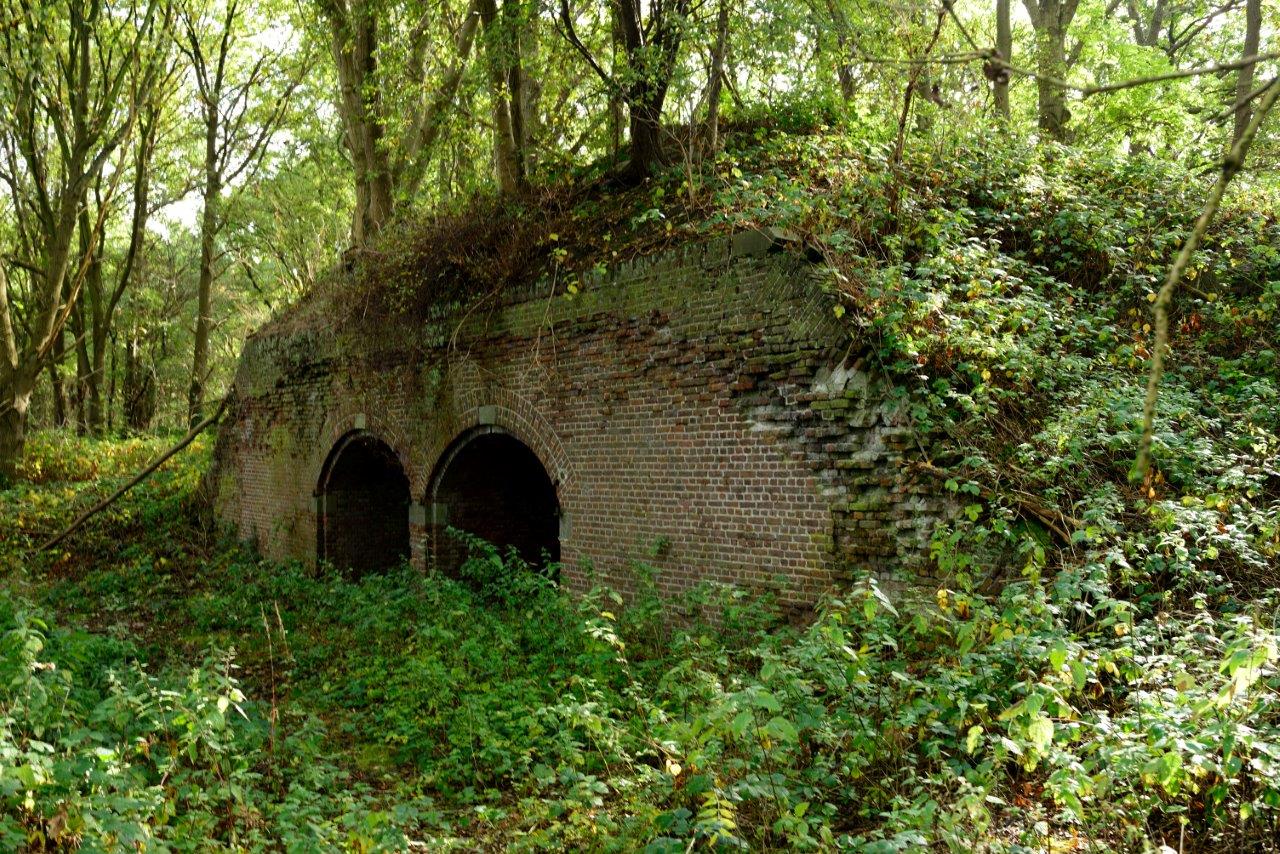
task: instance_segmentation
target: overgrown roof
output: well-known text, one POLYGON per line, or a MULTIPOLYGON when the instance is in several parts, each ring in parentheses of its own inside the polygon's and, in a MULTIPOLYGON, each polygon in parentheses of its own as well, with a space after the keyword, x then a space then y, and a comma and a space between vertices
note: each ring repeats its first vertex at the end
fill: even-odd
POLYGON ((692 240, 759 226, 785 227, 826 260, 843 298, 836 307, 867 354, 898 382, 922 433, 934 436, 933 460, 977 484, 1017 516, 1017 494, 1044 498, 1073 531, 1150 530, 1155 506, 1173 518, 1237 577, 1258 579, 1280 552, 1280 369, 1276 355, 1280 308, 1280 231, 1272 199, 1262 190, 1240 187, 1220 214, 1175 306, 1172 368, 1163 384, 1154 473, 1141 487, 1127 483, 1150 347, 1149 303, 1202 204, 1205 176, 1164 161, 1141 157, 1103 158, 1061 147, 1045 149, 992 136, 954 138, 941 148, 911 153, 896 165, 884 151, 840 132, 785 132, 760 127, 736 130, 716 161, 675 166, 638 188, 615 186, 601 168, 509 200, 480 196, 457 210, 397 229, 331 279, 284 323, 381 324, 391 317, 411 322, 542 276, 553 276, 557 290, 570 293, 583 273, 692 240), (1235 507, 1241 514, 1210 531, 1183 507, 1235 507))

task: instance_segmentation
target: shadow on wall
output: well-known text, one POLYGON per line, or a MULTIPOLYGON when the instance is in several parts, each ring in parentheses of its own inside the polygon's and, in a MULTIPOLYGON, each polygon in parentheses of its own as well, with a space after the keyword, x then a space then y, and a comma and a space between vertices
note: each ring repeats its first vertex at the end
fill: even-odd
POLYGON ((495 427, 462 436, 445 455, 433 491, 437 567, 445 572, 456 575, 466 555, 464 546, 444 533, 446 527, 458 528, 495 544, 503 554, 512 546, 531 566, 560 561, 560 509, 555 486, 537 455, 521 441, 495 427))
POLYGON ((361 573, 385 570, 407 560, 410 554, 409 521, 410 492, 408 479, 395 452, 385 443, 368 433, 354 432, 345 436, 336 444, 324 466, 317 488, 317 557, 339 568, 361 573))

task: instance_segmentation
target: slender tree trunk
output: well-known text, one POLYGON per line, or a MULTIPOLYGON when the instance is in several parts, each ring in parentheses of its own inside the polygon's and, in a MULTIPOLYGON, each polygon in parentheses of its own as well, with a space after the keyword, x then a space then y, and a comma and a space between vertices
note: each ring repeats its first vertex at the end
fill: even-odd
POLYGON ((507 32, 506 21, 499 22, 495 0, 480 0, 480 12, 485 32, 484 47, 493 107, 494 133, 493 154, 495 178, 501 193, 510 194, 518 192, 523 184, 523 170, 519 160, 516 132, 513 119, 513 107, 518 109, 518 103, 510 95, 510 79, 518 65, 518 60, 512 55, 514 50, 512 33, 507 32))
POLYGON ((114 414, 117 389, 117 345, 113 334, 111 342, 109 382, 106 403, 106 427, 108 434, 114 430, 114 414))
POLYGON ((81 418, 81 430, 89 435, 101 436, 104 424, 101 385, 105 370, 105 332, 102 312, 104 300, 100 244, 94 234, 87 207, 81 209, 79 230, 81 257, 89 259, 86 269, 83 298, 77 302, 78 327, 76 331, 77 341, 77 363, 81 370, 82 407, 81 418))
MULTIPOLYGON (((1010 0, 996 0, 996 48, 1002 61, 1012 63, 1012 40, 1010 0)), ((1000 70, 993 82, 993 96, 998 115, 1007 120, 1010 118, 1009 88, 1010 76, 1008 71, 1000 70)))
MULTIPOLYGON (((1243 136, 1252 115, 1252 103, 1245 103, 1254 86, 1256 66, 1251 64, 1240 69, 1237 76, 1236 95, 1236 107, 1234 117, 1233 143, 1243 136)), ((1260 0, 1247 0, 1246 9, 1246 31, 1242 56, 1248 57, 1257 55, 1260 45, 1260 36, 1262 13, 1260 0)))
MULTIPOLYGON (((518 93, 520 124, 520 136, 518 141, 522 154, 526 178, 536 173, 538 164, 536 143, 542 137, 541 104, 543 90, 540 65, 540 41, 536 29, 531 29, 521 46, 521 66, 519 70, 518 93)), ((536 18, 531 27, 537 27, 536 18)))
POLYGON ((205 182, 201 226, 201 248, 197 298, 197 312, 194 342, 193 365, 188 396, 188 422, 193 425, 202 420, 206 381, 208 373, 209 338, 212 320, 211 313, 212 290, 214 278, 215 242, 218 225, 218 209, 221 192, 221 175, 218 168, 218 149, 219 117, 216 108, 206 108, 205 182))
POLYGON ((730 16, 729 0, 720 0, 717 17, 716 30, 716 38, 712 52, 707 89, 707 115, 705 125, 706 150, 713 155, 719 148, 719 110, 724 74, 725 56, 727 52, 730 16))
POLYGON ((66 384, 62 376, 61 370, 65 357, 65 330, 60 330, 55 334, 49 364, 49 373, 52 397, 53 415, 53 423, 55 427, 60 429, 68 426, 69 422, 70 403, 67 394, 66 384))
POLYGON ((503 30, 505 34, 504 44, 508 51, 505 55, 505 83, 508 97, 507 103, 512 135, 512 159, 515 166, 517 181, 522 188, 527 184, 529 138, 526 126, 527 108, 525 61, 524 56, 526 44, 534 41, 525 37, 525 23, 523 17, 523 6, 520 0, 504 0, 502 10, 503 30))
POLYGON ((122 420, 126 429, 132 428, 132 415, 138 387, 138 357, 136 336, 131 333, 127 338, 125 346, 122 398, 122 420))
POLYGON ((90 361, 92 381, 90 399, 89 428, 91 435, 104 436, 106 425, 106 406, 103 393, 103 385, 107 375, 106 365, 107 333, 105 329, 100 328, 95 330, 90 351, 90 361))
POLYGON ((76 433, 83 436, 89 434, 89 406, 91 374, 91 366, 87 348, 83 301, 79 299, 74 305, 70 318, 71 333, 73 337, 76 370, 73 397, 75 408, 76 433))
MULTIPOLYGON (((623 140, 623 133, 626 122, 624 99, 619 87, 609 87, 608 104, 611 161, 615 166, 619 162, 623 140)), ((612 58, 611 67, 618 67, 618 53, 626 50, 620 15, 619 3, 609 2, 612 58)))

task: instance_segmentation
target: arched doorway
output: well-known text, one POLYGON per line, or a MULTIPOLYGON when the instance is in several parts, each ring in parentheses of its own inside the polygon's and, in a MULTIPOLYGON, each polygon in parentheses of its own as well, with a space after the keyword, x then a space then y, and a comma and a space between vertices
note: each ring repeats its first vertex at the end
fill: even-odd
POLYGON ((317 556, 340 569, 359 572, 380 571, 397 565, 409 557, 409 481, 395 452, 385 443, 368 433, 356 432, 346 435, 336 444, 324 466, 317 488, 317 556))
POLYGON ((443 533, 446 525, 475 535, 495 544, 504 554, 512 546, 527 563, 538 567, 560 561, 560 510, 555 485, 536 454, 521 441, 498 427, 482 427, 459 438, 444 455, 433 483, 432 496, 436 526, 436 565, 446 572, 455 573, 466 556, 464 548, 443 533))

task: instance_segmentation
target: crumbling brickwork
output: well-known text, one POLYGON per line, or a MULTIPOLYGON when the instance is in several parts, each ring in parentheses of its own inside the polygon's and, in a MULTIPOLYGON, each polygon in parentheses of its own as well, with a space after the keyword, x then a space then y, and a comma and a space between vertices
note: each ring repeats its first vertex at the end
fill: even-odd
MULTIPOLYGON (((325 505, 323 474, 336 444, 366 434, 388 447, 408 479, 411 503, 406 513, 413 562, 427 569, 444 550, 442 527, 459 515, 468 477, 450 471, 472 436, 509 435, 537 457, 554 487, 563 581, 579 590, 597 578, 624 592, 634 589, 634 560, 652 566, 661 593, 673 597, 706 580, 773 589, 786 602, 803 606, 861 570, 902 581, 921 569, 928 536, 947 508, 933 481, 915 479, 907 465, 916 443, 895 411, 890 390, 851 355, 862 350, 837 318, 822 268, 750 234, 636 261, 583 281, 576 294, 555 293, 546 281, 427 322, 395 322, 360 331, 293 319, 268 326, 249 340, 237 375, 233 413, 221 429, 212 478, 218 516, 271 557, 313 559, 317 553, 317 520, 325 505)), ((500 517, 488 529, 502 533, 500 517)))

